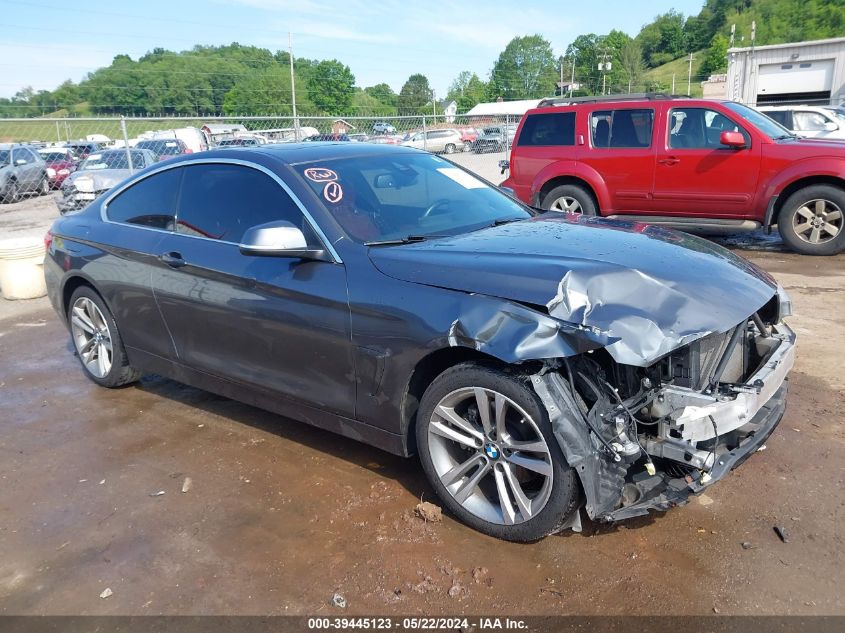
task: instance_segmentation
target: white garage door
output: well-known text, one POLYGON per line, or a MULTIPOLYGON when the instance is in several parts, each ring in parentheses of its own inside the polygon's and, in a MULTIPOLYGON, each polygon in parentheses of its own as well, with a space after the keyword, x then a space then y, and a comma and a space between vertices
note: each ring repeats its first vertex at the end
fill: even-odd
POLYGON ((834 65, 834 60, 818 60, 803 62, 798 61, 780 64, 768 64, 759 66, 758 87, 758 95, 762 96, 781 95, 800 93, 829 93, 832 89, 834 65))

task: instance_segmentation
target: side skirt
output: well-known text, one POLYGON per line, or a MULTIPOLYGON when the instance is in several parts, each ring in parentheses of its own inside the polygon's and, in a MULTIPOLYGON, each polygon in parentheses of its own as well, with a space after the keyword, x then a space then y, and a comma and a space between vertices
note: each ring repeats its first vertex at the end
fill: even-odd
POLYGON ((406 437, 364 423, 292 401, 269 392, 196 370, 135 348, 126 348, 132 366, 146 373, 154 373, 184 384, 201 389, 305 423, 343 436, 400 456, 410 456, 406 437))

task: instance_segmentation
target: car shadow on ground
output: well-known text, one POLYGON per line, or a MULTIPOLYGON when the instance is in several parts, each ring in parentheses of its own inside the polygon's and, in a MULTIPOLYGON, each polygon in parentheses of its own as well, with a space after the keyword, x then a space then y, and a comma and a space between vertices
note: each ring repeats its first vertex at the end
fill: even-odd
MULTIPOLYGON (((127 389, 139 389, 156 396, 275 435, 280 438, 346 461, 355 466, 396 482, 405 488, 414 498, 437 500, 437 495, 427 481, 416 457, 404 458, 316 427, 221 396, 176 382, 157 375, 148 375, 127 389)), ((663 513, 655 513, 627 520, 623 523, 608 524, 595 522, 589 519, 582 507, 582 533, 566 530, 557 535, 564 537, 586 537, 591 538, 612 535, 619 531, 643 528, 651 525, 662 518, 663 513)))
POLYGON ((340 435, 255 407, 156 375, 147 375, 133 387, 155 395, 277 436, 283 439, 344 460, 358 467, 396 481, 418 499, 421 495, 432 500, 436 495, 427 482, 416 457, 404 458, 340 435))

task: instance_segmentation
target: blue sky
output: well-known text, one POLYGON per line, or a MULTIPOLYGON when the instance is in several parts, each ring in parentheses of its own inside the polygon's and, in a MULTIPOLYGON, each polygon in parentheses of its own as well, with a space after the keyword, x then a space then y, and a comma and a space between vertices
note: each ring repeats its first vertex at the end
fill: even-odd
POLYGON ((157 46, 179 51, 197 44, 222 44, 234 41, 276 50, 287 47, 288 31, 293 32, 294 54, 298 57, 338 59, 350 66, 361 88, 385 81, 397 92, 411 73, 425 73, 439 97, 444 96, 450 83, 461 70, 470 70, 485 78, 505 45, 513 36, 540 33, 552 43, 555 54, 561 54, 577 35, 591 32, 602 34, 616 28, 633 35, 656 15, 673 8, 686 15, 698 13, 704 0, 605 0, 601 2, 556 2, 549 0, 510 2, 495 0, 469 2, 392 0, 145 0, 130 2, 92 2, 84 0, 0 0, 0 96, 10 96, 27 84, 37 89, 52 89, 65 79, 80 80, 87 72, 109 64, 114 55, 126 52, 134 59, 157 46))

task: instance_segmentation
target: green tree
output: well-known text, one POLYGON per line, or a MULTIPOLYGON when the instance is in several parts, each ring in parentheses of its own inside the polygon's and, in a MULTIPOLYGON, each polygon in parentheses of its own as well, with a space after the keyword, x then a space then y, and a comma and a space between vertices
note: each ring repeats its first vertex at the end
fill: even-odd
POLYGON ((333 115, 345 114, 349 112, 354 92, 355 78, 349 67, 336 60, 325 60, 318 63, 313 69, 308 82, 308 94, 310 99, 320 111, 333 115))
POLYGON ((549 42, 539 35, 514 37, 499 56, 491 72, 490 85, 491 96, 501 97, 507 100, 537 98, 554 94, 558 77, 556 60, 549 42))
POLYGON ((645 66, 643 62, 642 49, 639 43, 635 40, 628 40, 620 52, 620 66, 627 83, 627 92, 636 91, 639 85, 645 71, 645 66))
POLYGON ((700 70, 701 74, 705 76, 726 71, 727 67, 727 54, 729 43, 727 38, 721 34, 716 34, 711 41, 700 70))
MULTIPOLYGON (((226 94, 223 103, 223 112, 228 115, 259 115, 268 114, 291 115, 293 111, 291 97, 291 85, 289 71, 281 67, 275 66, 240 79, 226 94)), ((313 112, 314 106, 303 92, 298 90, 296 99, 298 114, 313 112)))
POLYGON ((364 116, 372 115, 375 116, 389 116, 397 114, 397 109, 394 105, 385 104, 368 92, 359 88, 356 88, 352 98, 351 109, 354 114, 364 116))
POLYGON ((394 109, 398 107, 398 96, 387 83, 379 83, 374 86, 365 88, 364 91, 369 95, 377 100, 381 103, 394 109))
POLYGON ((420 114, 427 104, 431 102, 434 97, 434 93, 429 84, 427 77, 422 74, 413 74, 407 80, 400 91, 399 96, 399 115, 413 115, 420 114))
POLYGON ((680 57, 687 51, 684 30, 685 21, 683 15, 673 10, 666 13, 657 16, 654 21, 644 26, 637 38, 643 50, 644 57, 648 65, 652 67, 659 65, 680 57))
POLYGON ((465 112, 479 103, 483 102, 487 97, 488 85, 475 74, 468 71, 462 71, 450 85, 447 95, 446 101, 456 101, 458 112, 465 112))

